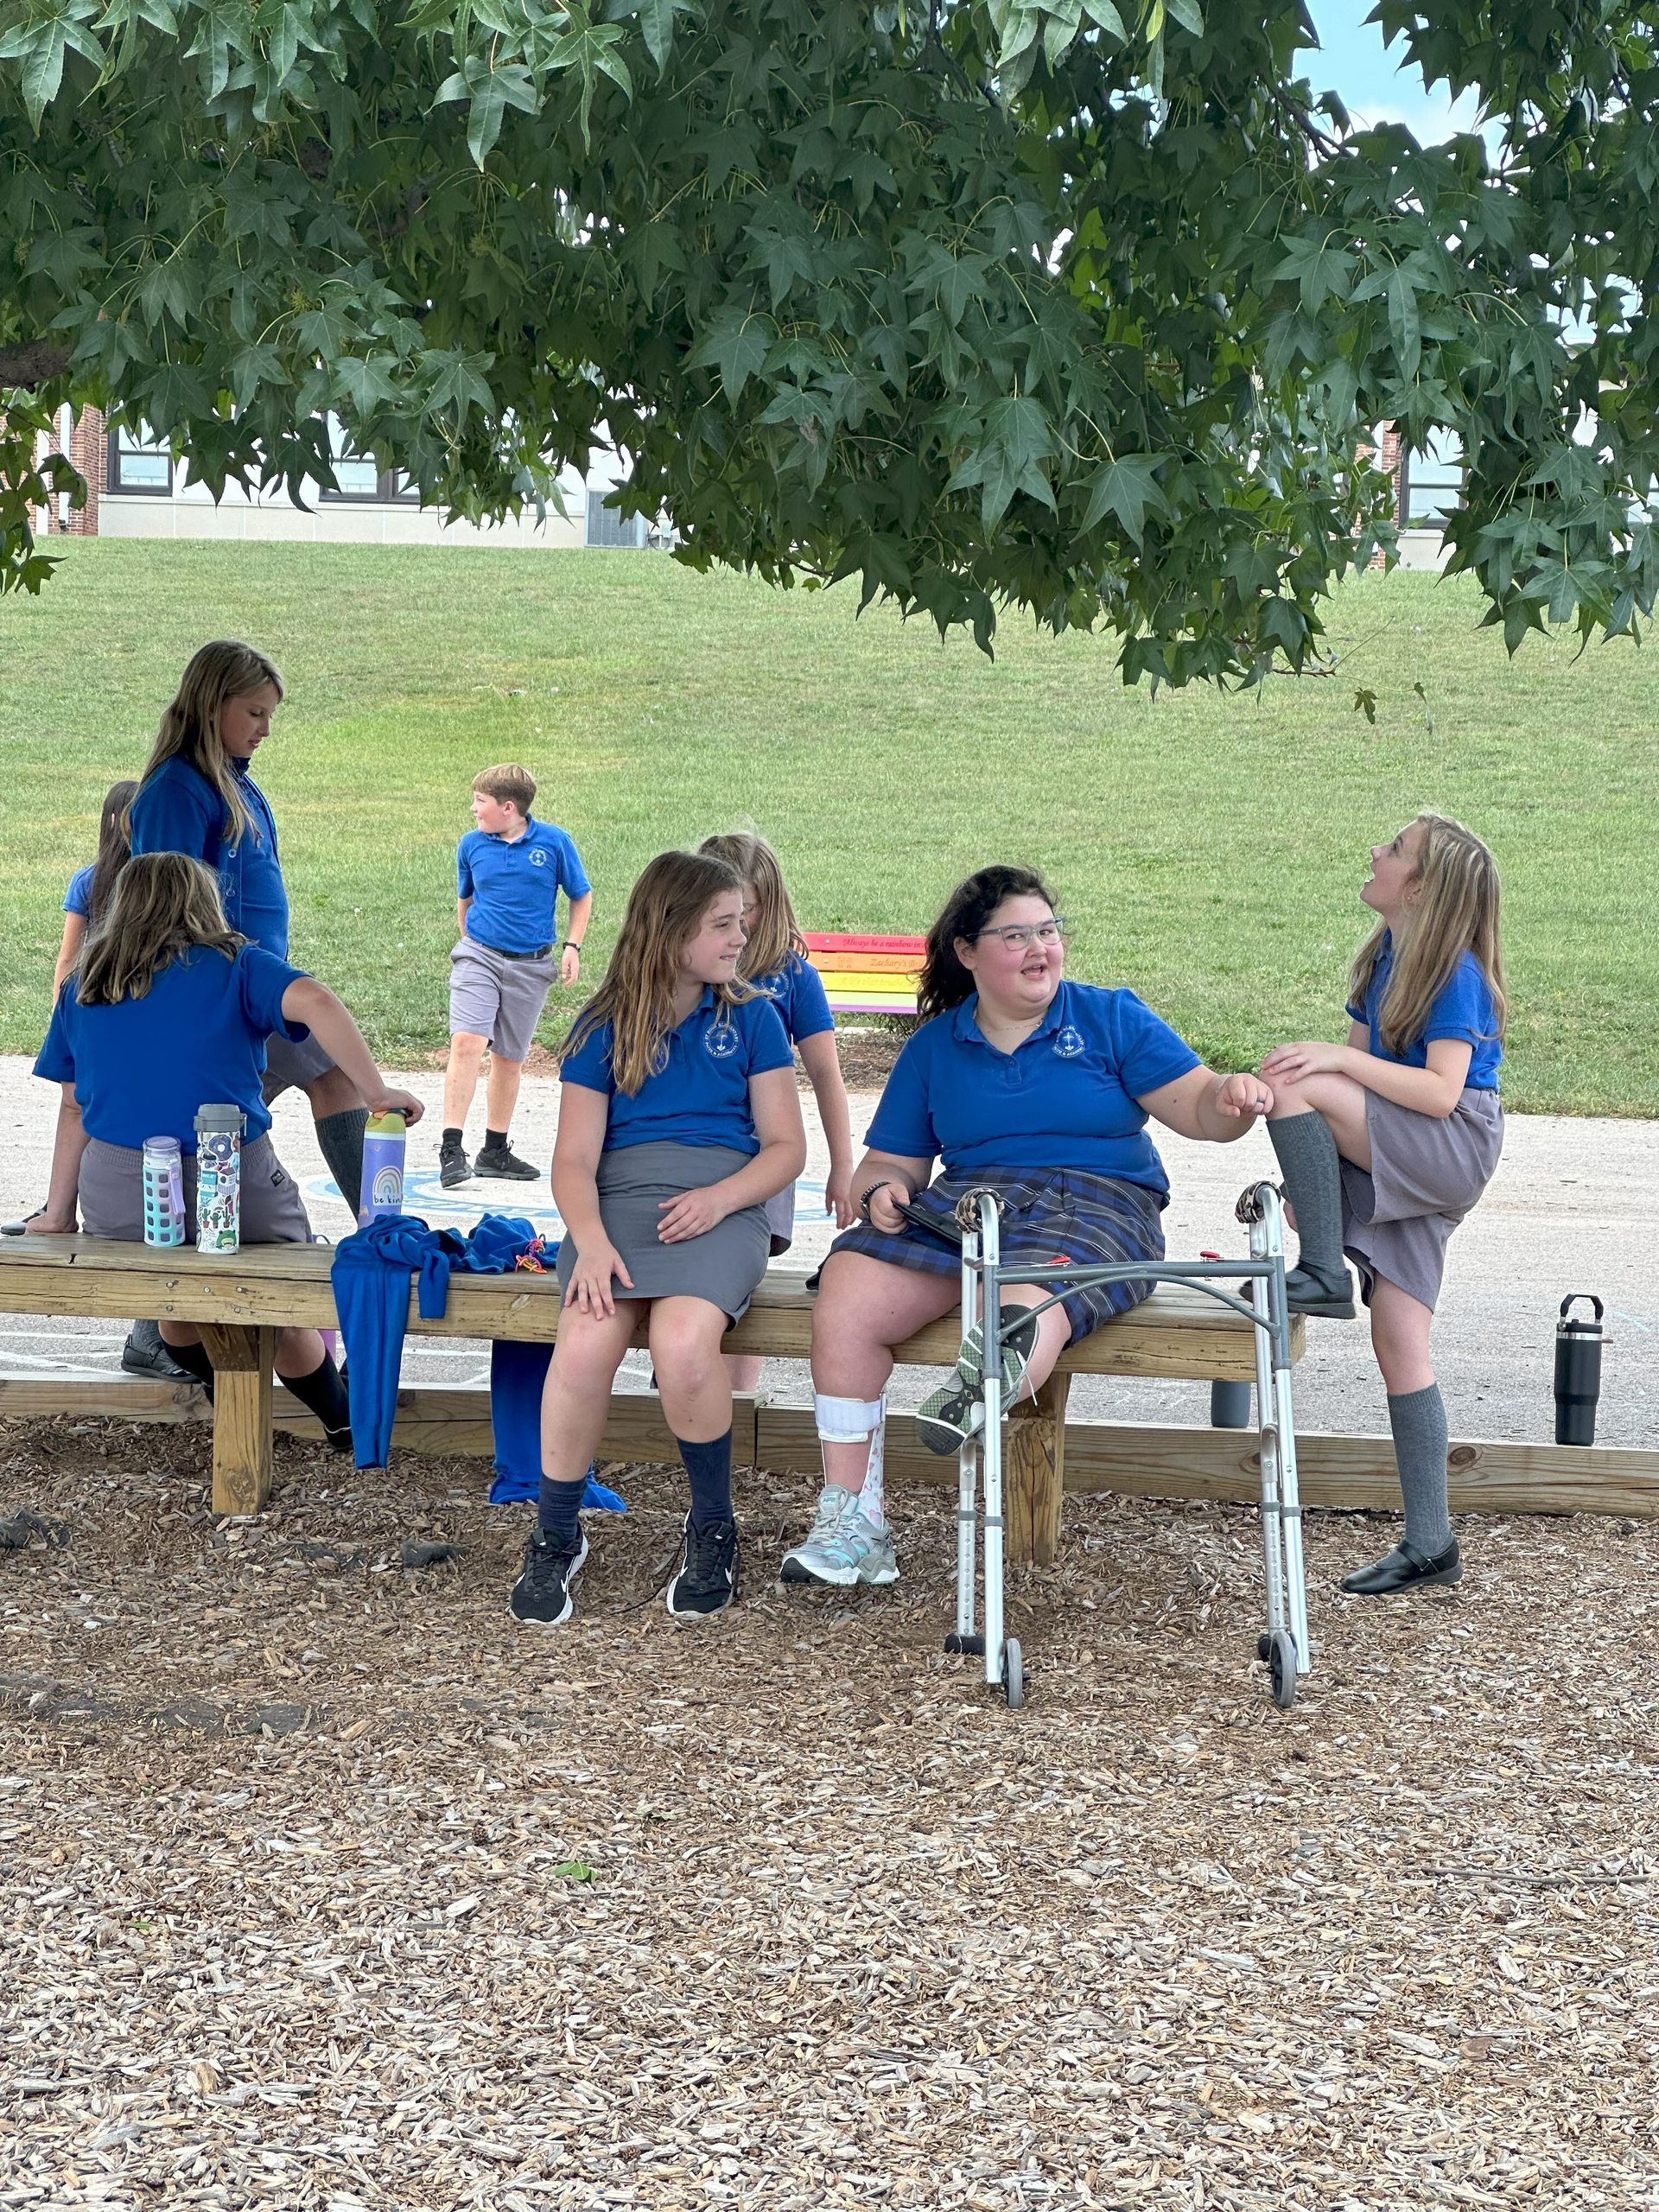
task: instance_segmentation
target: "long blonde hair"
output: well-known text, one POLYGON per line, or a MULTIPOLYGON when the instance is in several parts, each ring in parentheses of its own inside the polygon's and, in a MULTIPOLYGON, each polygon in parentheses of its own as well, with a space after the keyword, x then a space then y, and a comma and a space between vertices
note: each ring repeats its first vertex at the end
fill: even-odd
POLYGON ((206 644, 192 657, 181 679, 177 693, 162 717, 159 733, 140 777, 141 787, 169 759, 181 754, 215 788, 227 810, 222 833, 226 844, 234 848, 251 830, 251 816, 219 734, 219 713, 226 702, 270 683, 282 699, 284 689, 278 671, 266 656, 241 641, 220 639, 206 644))
POLYGON ((791 951, 805 957, 808 947, 798 927, 776 851, 762 836, 750 832, 730 832, 705 838, 697 852, 725 861, 736 871, 745 887, 753 893, 758 912, 738 971, 741 977, 770 976, 782 971, 791 951))
MULTIPOLYGON (((730 864, 712 855, 676 850, 658 855, 650 861, 631 890, 604 978, 577 1018, 559 1054, 562 1063, 607 1020, 613 1025, 612 1069, 617 1088, 633 1096, 663 1065, 665 1040, 676 1024, 673 1002, 682 948, 697 932, 710 903, 722 893, 743 890, 743 880, 730 864)), ((730 1007, 758 995, 748 984, 738 982, 714 987, 725 1020, 730 1007)))
MULTIPOLYGON (((1503 1039, 1506 1019, 1506 988, 1499 937, 1500 882, 1493 855, 1476 835, 1454 819, 1421 811, 1414 820, 1423 831, 1417 865, 1409 881, 1422 885, 1408 925, 1394 938, 1391 969, 1378 1014, 1378 1035, 1389 1053, 1404 1054, 1420 1039, 1435 995, 1446 985, 1465 951, 1472 953, 1486 980, 1493 1001, 1497 1038, 1503 1039)), ((1364 1006, 1389 927, 1380 921, 1357 952, 1350 977, 1350 1003, 1364 1006)))
POLYGON ((230 928, 223 909, 216 875, 200 861, 175 852, 130 856, 117 878, 109 904, 85 943, 75 976, 76 998, 81 1006, 114 1004, 145 995, 161 970, 187 951, 202 946, 232 958, 247 940, 230 928))

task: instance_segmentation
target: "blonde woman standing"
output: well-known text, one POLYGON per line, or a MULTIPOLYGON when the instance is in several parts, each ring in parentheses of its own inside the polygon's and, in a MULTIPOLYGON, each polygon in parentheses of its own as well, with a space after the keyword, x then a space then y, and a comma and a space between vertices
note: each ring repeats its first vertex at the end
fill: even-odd
POLYGON ((1507 1003, 1499 937, 1500 880, 1490 849, 1459 822, 1423 812, 1386 843, 1375 846, 1360 898, 1379 917, 1351 969, 1347 1043, 1289 1042, 1268 1055, 1260 1071, 1274 1094, 1268 1127, 1300 1235, 1300 1263, 1287 1281, 1294 1310, 1344 1319, 1355 1313, 1344 1252, 1358 1263, 1376 1357, 1383 1379, 1405 1510, 1405 1531, 1397 1548, 1343 1581, 1351 1594, 1388 1594, 1459 1580, 1463 1567, 1447 1511, 1447 1421, 1429 1343, 1449 1237, 1491 1181, 1502 1150, 1504 1122, 1497 1088, 1507 1003))
MULTIPOLYGON (((214 873, 230 927, 280 961, 289 957, 289 908, 272 810, 250 771, 253 757, 267 740, 284 695, 281 676, 267 656, 238 640, 215 640, 200 648, 188 665, 162 722, 130 810, 132 853, 178 852, 202 861, 214 873)), ((276 1031, 269 1040, 264 1088, 267 1101, 294 1086, 305 1090, 315 1118, 320 1148, 345 1202, 355 1215, 359 1205, 365 1105, 353 1084, 317 1039, 296 1042, 276 1031)))

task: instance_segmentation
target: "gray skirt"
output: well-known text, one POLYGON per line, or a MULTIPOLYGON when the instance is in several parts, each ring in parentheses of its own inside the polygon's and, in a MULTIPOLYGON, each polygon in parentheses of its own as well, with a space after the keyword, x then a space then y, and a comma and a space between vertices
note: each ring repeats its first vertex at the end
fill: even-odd
POLYGON ((1455 1228, 1484 1192, 1501 1155, 1505 1123, 1497 1092, 1465 1088, 1451 1116, 1440 1120, 1366 1092, 1367 1127, 1373 1163, 1370 1173, 1344 1160, 1341 1163, 1344 1249, 1360 1269, 1363 1300, 1369 1305, 1377 1276, 1395 1284, 1432 1311, 1437 1303, 1444 1273, 1446 1247, 1455 1228))
MULTIPOLYGON (((741 1318, 766 1269, 769 1243, 766 1206, 759 1203, 728 1215, 707 1233, 683 1242, 663 1244, 658 1234, 663 1201, 724 1179, 747 1166, 753 1155, 727 1147, 699 1147, 658 1141, 606 1150, 600 1158, 596 1179, 602 1226, 632 1280, 631 1290, 613 1278, 614 1293, 620 1300, 689 1296, 704 1299, 724 1311, 733 1323, 741 1318)), ((567 1288, 578 1249, 567 1231, 559 1249, 557 1272, 562 1287, 567 1288)))
MULTIPOLYGON (((93 1138, 88 1141, 79 1166, 78 1195, 83 1229, 90 1236, 140 1243, 143 1239, 143 1150, 118 1147, 93 1138)), ((311 1243, 312 1231, 297 1185, 283 1167, 267 1134, 243 1146, 241 1156, 240 1237, 243 1243, 311 1243)), ((187 1240, 194 1244, 198 1160, 189 1154, 182 1160, 187 1240)))

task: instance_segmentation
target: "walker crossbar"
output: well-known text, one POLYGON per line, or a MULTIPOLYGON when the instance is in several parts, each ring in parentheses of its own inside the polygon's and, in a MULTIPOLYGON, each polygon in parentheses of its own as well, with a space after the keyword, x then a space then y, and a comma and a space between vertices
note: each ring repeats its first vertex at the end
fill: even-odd
POLYGON ((1002 1351, 1015 1332, 1079 1289, 1128 1281, 1188 1283, 1254 1324, 1267 1630, 1257 1640, 1257 1657, 1268 1663, 1275 1705, 1287 1710, 1311 1663, 1290 1376, 1290 1338, 1280 1195, 1266 1182, 1249 1185, 1238 1202, 1237 1218, 1250 1230, 1249 1260, 1003 1267, 1000 1251, 1001 1204, 993 1191, 967 1192, 957 1208, 962 1230, 962 1375, 971 1384, 977 1369, 977 1404, 958 1454, 957 1619, 946 1649, 983 1654, 987 1686, 1002 1688, 1012 1708, 1024 1703, 1023 1658, 1019 1644, 1004 1635, 1002 1473, 1002 1351), (1001 1293, 1007 1286, 1048 1287, 1052 1294, 1039 1304, 1003 1309, 1001 1293), (983 1582, 984 1629, 976 1630, 976 1580, 983 1582), (1224 1281, 1243 1281, 1249 1299, 1222 1287, 1224 1281))

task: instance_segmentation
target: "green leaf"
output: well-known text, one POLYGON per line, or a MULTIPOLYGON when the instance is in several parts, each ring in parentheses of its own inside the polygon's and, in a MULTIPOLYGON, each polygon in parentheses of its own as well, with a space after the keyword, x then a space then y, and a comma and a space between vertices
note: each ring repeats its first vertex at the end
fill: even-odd
POLYGON ((553 1878, 565 1879, 582 1884, 590 1883, 594 1878, 594 1868, 588 1862, 579 1858, 556 1863, 550 1871, 553 1878))
POLYGON ((1090 496, 1082 527, 1090 530, 1109 513, 1114 514, 1137 546, 1141 543, 1147 510, 1167 512, 1167 502, 1155 479, 1155 469, 1169 455, 1128 454, 1104 462, 1090 480, 1090 496))
POLYGON ((1168 15, 1194 38, 1202 39, 1205 35, 1204 18, 1198 0, 1166 0, 1168 15))
POLYGON ((467 54, 459 68, 443 81, 435 95, 435 105, 468 100, 467 145, 476 166, 481 169, 498 141, 509 108, 535 113, 541 102, 530 72, 520 63, 506 62, 494 68, 481 54, 467 54))
POLYGON ((770 315, 734 308, 723 312, 690 355, 691 366, 718 366, 722 389, 728 401, 735 402, 752 377, 760 375, 778 332, 770 315))
POLYGON ((1375 725, 1376 719, 1377 696, 1374 689, 1360 688, 1356 690, 1353 704, 1353 710, 1363 714, 1369 724, 1375 725))
POLYGON ((1421 326, 1416 293, 1405 270, 1397 267, 1390 272, 1387 290, 1389 324, 1403 377, 1409 379, 1416 377, 1421 362, 1421 326))
POLYGON ((1128 34, 1121 15, 1112 0, 1083 0, 1084 14, 1122 44, 1128 44, 1128 34))

